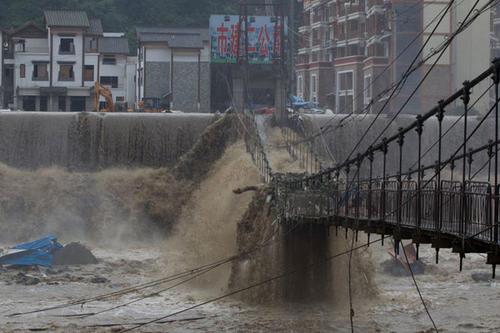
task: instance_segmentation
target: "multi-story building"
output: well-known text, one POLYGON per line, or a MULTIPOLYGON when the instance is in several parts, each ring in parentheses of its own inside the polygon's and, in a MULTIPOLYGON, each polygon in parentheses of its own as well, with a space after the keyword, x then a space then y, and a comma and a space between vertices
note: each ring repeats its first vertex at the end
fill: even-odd
POLYGON ((172 109, 188 112, 209 112, 211 103, 210 92, 210 42, 209 29, 181 28, 150 28, 136 27, 138 47, 137 54, 138 54, 136 87, 137 100, 160 99, 163 103, 169 103, 172 109))
POLYGON ((40 27, 29 21, 21 27, 9 33, 8 38, 13 47, 13 77, 14 95, 13 108, 28 111, 94 111, 93 85, 97 80, 111 89, 115 102, 123 103, 132 101, 126 94, 134 89, 127 86, 131 83, 127 78, 127 73, 133 77, 134 72, 127 71, 129 61, 127 57, 129 52, 127 39, 123 37, 109 37, 104 34, 100 20, 88 18, 86 13, 81 11, 44 11, 44 26, 40 27))
MULTIPOLYGON (((299 31, 299 47, 296 70, 297 76, 297 95, 329 107, 338 113, 349 113, 378 112, 388 97, 387 92, 392 85, 399 81, 419 52, 434 26, 435 18, 449 2, 442 1, 389 0, 304 0, 303 21, 299 31)), ((436 101, 449 95, 452 88, 451 54, 447 52, 440 60, 426 82, 407 106, 403 112, 408 113, 422 113, 436 101)), ((430 66, 431 61, 427 61, 406 79, 404 86, 391 100, 384 112, 397 112, 416 87, 424 70, 430 66)), ((417 64, 451 32, 453 12, 449 11, 424 50, 417 58, 417 64)))

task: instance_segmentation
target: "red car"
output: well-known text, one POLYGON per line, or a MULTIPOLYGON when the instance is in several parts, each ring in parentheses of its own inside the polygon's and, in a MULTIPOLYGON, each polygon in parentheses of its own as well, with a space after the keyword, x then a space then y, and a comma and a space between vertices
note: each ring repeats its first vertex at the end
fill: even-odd
POLYGON ((275 109, 270 107, 259 107, 261 108, 254 109, 253 112, 256 115, 274 115, 275 113, 275 109))

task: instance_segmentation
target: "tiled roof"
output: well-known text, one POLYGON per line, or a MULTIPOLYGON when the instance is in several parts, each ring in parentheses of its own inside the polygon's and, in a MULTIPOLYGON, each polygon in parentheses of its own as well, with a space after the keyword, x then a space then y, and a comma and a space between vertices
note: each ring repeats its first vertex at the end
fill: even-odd
POLYGON ((99 39, 99 53, 104 54, 122 54, 129 55, 129 48, 128 39, 121 37, 103 37, 99 39))
POLYGON ((139 42, 159 42, 168 43, 169 46, 175 48, 203 48, 203 41, 209 41, 209 29, 191 28, 152 28, 138 27, 136 30, 139 42))
POLYGON ((88 18, 86 12, 82 11, 77 11, 55 10, 45 10, 44 13, 46 22, 48 26, 55 27, 83 27, 88 28, 90 27, 90 23, 88 18))
POLYGON ((86 33, 89 35, 102 35, 103 33, 103 29, 102 24, 100 19, 89 19, 90 27, 88 28, 86 33))

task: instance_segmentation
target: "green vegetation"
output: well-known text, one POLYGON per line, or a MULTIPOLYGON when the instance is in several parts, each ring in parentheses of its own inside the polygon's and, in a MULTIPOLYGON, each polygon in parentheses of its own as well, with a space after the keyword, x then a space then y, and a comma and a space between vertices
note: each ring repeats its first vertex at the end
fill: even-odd
POLYGON ((27 21, 32 20, 41 25, 43 19, 43 9, 58 9, 85 10, 91 18, 101 18, 104 30, 108 32, 125 32, 131 43, 131 50, 135 52, 135 26, 171 26, 208 27, 210 14, 226 14, 236 13, 238 1, 216 0, 0 0, 0 27, 7 29, 19 27, 27 21))

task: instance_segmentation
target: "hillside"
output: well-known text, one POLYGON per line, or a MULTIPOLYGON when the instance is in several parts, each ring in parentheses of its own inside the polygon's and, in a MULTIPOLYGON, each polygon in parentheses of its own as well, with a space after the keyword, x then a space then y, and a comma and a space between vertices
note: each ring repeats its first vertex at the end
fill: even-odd
POLYGON ((60 9, 83 10, 87 12, 90 17, 101 18, 104 30, 110 32, 126 32, 127 36, 131 42, 131 50, 135 50, 135 26, 208 26, 210 14, 225 13, 235 13, 238 1, 216 0, 99 0, 1 0, 0 5, 0 27, 7 29, 11 27, 18 27, 27 21, 32 20, 40 24, 42 23, 44 9, 60 9))

